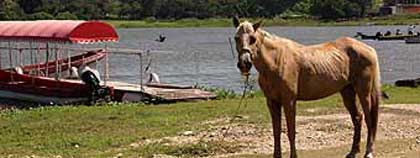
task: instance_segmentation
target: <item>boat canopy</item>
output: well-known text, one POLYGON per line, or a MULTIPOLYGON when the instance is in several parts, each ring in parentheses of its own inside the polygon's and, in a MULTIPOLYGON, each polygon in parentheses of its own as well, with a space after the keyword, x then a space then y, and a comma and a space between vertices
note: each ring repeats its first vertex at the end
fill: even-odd
POLYGON ((114 27, 109 24, 103 22, 97 21, 84 21, 62 20, 40 20, 38 21, 0 21, 0 40, 30 41, 62 42, 81 43, 110 42, 116 42, 119 38, 114 27))

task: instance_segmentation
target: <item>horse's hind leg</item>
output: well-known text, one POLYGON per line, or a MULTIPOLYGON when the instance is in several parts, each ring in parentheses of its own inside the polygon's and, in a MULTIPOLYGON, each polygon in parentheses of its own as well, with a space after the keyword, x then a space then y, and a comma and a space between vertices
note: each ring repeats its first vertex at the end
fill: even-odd
POLYGON ((361 152, 360 151, 361 128, 362 115, 356 105, 356 95, 354 89, 352 85, 350 85, 343 88, 340 92, 340 93, 343 99, 344 104, 346 108, 349 112, 351 116, 352 122, 354 126, 353 144, 350 153, 347 154, 346 158, 355 158, 357 153, 361 152))
POLYGON ((375 140, 377 125, 378 108, 377 103, 373 103, 372 100, 373 102, 372 96, 377 94, 373 94, 372 89, 374 88, 373 85, 373 80, 369 79, 364 79, 366 80, 360 79, 355 87, 355 89, 362 107, 363 108, 363 112, 365 116, 365 122, 367 126, 368 130, 367 141, 366 147, 365 158, 373 158, 373 144, 375 140))

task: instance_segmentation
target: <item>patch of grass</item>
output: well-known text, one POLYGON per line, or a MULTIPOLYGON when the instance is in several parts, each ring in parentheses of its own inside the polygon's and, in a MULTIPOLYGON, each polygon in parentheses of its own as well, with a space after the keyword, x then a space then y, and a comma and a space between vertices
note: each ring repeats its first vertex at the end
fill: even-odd
POLYGON ((239 146, 236 146, 232 143, 225 142, 221 141, 214 141, 210 142, 200 142, 196 144, 189 144, 185 145, 177 146, 166 152, 165 154, 180 157, 199 157, 212 156, 216 154, 231 153, 237 152, 239 150, 239 146))
MULTIPOLYGON (((175 136, 180 132, 188 130, 196 131, 207 129, 208 125, 202 125, 204 121, 231 117, 235 115, 248 116, 247 119, 239 120, 247 123, 264 124, 270 123, 270 118, 262 92, 258 92, 252 97, 245 98, 243 105, 238 110, 239 98, 216 100, 204 102, 165 104, 156 106, 137 104, 115 104, 99 106, 64 106, 42 107, 25 110, 10 110, 0 112, 0 155, 19 157, 23 157, 27 155, 33 155, 51 157, 58 155, 65 157, 107 157, 114 156, 118 153, 130 153, 134 156, 141 156, 153 154, 153 152, 192 155, 195 150, 206 153, 216 150, 211 143, 207 149, 203 144, 173 147, 166 149, 160 145, 143 147, 142 151, 127 149, 130 144, 139 140, 160 138, 168 136, 175 136), (179 153, 173 152, 182 148, 183 151, 179 153), (168 152, 160 152, 162 150, 168 152)), ((333 112, 339 110, 344 110, 339 94, 322 100, 307 102, 299 102, 298 115, 314 115, 305 111, 310 108, 318 108, 316 114, 333 112)), ((420 103, 420 89, 412 88, 402 88, 385 85, 383 89, 390 95, 391 99, 383 103, 420 103)))
POLYGON ((216 94, 216 99, 232 99, 238 97, 238 93, 237 95, 233 90, 228 89, 216 88, 207 86, 203 86, 197 85, 196 87, 202 90, 212 92, 216 94))

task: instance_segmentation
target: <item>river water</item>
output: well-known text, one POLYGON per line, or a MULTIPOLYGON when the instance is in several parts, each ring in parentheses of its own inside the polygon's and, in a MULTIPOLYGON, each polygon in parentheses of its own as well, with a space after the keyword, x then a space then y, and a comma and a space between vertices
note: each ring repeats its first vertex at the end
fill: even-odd
MULTIPOLYGON (((237 91, 241 89, 241 77, 236 67, 236 60, 231 51, 228 40, 229 37, 233 37, 235 30, 232 26, 227 28, 156 28, 134 29, 118 29, 120 39, 119 43, 111 44, 110 47, 126 47, 144 50, 150 50, 149 55, 144 55, 142 61, 144 66, 150 62, 149 72, 156 72, 160 77, 161 82, 188 85, 195 85, 195 84, 221 88, 230 89, 237 91), (154 41, 161 34, 167 35, 167 40, 162 43, 154 41)), ((404 41, 364 41, 368 44, 372 46, 377 50, 380 60, 382 83, 392 83, 398 79, 413 78, 420 77, 420 69, 415 68, 420 65, 420 45, 413 44, 409 45, 405 44, 404 41)), ((303 44, 314 44, 335 39, 344 36, 353 36, 357 31, 373 34, 378 31, 384 32, 388 30, 395 32, 396 29, 406 30, 408 26, 356 26, 354 27, 265 27, 264 29, 279 36, 289 38, 303 44)), ((136 56, 132 56, 113 54, 110 58, 110 79, 133 83, 140 83, 140 59, 136 56)), ((256 78, 256 73, 254 69, 252 77, 256 78)))
MULTIPOLYGON (((151 71, 158 73, 162 82, 191 85, 196 84, 229 89, 238 90, 241 88, 241 78, 236 67, 236 60, 232 53, 229 45, 228 38, 234 36, 235 28, 168 28, 136 29, 118 29, 121 39, 118 45, 128 47, 152 50, 149 56, 142 62, 147 64, 151 59, 151 71), (165 42, 161 43, 154 41, 160 33, 168 37, 165 42)), ((408 45, 401 41, 364 41, 377 50, 380 61, 382 83, 392 83, 398 79, 413 78, 420 77, 420 69, 415 68, 420 65, 420 45, 412 44, 408 45)), ((353 36, 358 31, 373 34, 378 31, 384 32, 388 30, 394 31, 397 29, 406 30, 407 26, 358 26, 354 27, 266 27, 264 29, 279 36, 289 38, 303 44, 315 44, 345 36, 353 36)), ((120 80, 128 82, 139 82, 138 64, 139 60, 135 57, 119 56, 111 59, 111 78, 115 80, 120 80)), ((254 75, 254 79, 257 73, 254 71, 254 75)))

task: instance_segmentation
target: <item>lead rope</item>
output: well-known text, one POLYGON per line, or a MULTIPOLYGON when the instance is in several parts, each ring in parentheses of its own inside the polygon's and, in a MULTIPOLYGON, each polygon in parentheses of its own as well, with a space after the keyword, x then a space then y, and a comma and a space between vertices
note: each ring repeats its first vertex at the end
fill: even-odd
POLYGON ((243 84, 244 84, 243 87, 242 95, 238 104, 238 106, 231 118, 230 118, 228 123, 229 123, 227 128, 224 132, 223 134, 222 141, 225 139, 228 133, 232 128, 232 123, 238 115, 240 111, 241 105, 244 103, 245 108, 247 105, 246 98, 247 90, 248 90, 250 86, 249 81, 249 75, 246 75, 243 84))

